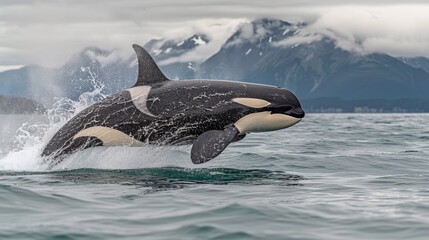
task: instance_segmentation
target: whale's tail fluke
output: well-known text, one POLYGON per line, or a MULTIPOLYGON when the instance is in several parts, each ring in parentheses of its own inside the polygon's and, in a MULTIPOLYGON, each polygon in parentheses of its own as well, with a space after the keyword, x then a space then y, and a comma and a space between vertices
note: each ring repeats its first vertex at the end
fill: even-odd
POLYGON ((152 84, 164 81, 168 81, 169 80, 161 71, 153 59, 146 50, 142 47, 136 44, 132 45, 136 53, 138 62, 138 76, 137 81, 134 87, 143 85, 152 84))

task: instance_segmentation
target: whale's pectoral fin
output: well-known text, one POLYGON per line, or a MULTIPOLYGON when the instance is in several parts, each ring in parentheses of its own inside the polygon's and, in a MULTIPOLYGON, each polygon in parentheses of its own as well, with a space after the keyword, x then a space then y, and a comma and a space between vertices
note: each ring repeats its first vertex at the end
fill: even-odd
POLYGON ((230 143, 235 141, 239 133, 238 129, 233 126, 229 126, 222 131, 218 130, 213 130, 205 132, 202 134, 194 141, 191 152, 191 159, 194 164, 200 164, 209 161, 219 155, 230 143))

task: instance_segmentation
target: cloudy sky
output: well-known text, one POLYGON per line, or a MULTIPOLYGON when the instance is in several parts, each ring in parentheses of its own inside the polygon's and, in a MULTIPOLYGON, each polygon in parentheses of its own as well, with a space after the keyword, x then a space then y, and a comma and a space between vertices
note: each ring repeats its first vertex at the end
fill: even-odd
POLYGON ((101 0, 0 0, 0 70, 28 64, 37 64, 54 67, 62 64, 74 53, 88 46, 97 46, 102 48, 117 49, 120 55, 127 56, 132 54, 131 43, 143 44, 153 38, 175 38, 188 36, 195 32, 205 31, 218 36, 218 39, 226 38, 242 23, 253 19, 265 17, 278 18, 293 22, 304 21, 310 23, 310 27, 313 31, 332 34, 339 42, 341 47, 354 49, 356 45, 368 52, 383 52, 397 56, 429 56, 429 4, 427 0, 412 0, 408 1, 392 0, 323 0, 250 0, 244 1, 238 0, 101 0))

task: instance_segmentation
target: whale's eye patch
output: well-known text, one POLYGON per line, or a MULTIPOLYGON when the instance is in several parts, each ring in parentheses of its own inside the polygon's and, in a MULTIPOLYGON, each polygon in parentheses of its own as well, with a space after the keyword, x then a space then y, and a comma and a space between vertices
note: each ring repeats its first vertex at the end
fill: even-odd
POLYGON ((271 104, 271 103, 265 100, 257 98, 233 98, 232 101, 245 106, 255 108, 262 108, 267 106, 271 104))

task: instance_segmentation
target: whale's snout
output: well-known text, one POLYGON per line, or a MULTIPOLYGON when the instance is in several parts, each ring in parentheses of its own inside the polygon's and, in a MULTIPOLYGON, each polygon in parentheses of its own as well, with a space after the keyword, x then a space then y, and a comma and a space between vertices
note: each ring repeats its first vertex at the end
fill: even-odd
POLYGON ((292 109, 287 112, 286 114, 296 118, 302 119, 305 115, 305 113, 301 107, 296 107, 292 109))
POLYGON ((304 118, 305 114, 304 110, 302 109, 301 104, 297 97, 291 92, 289 90, 285 90, 285 98, 287 99, 287 103, 290 107, 290 108, 285 114, 295 118, 301 119, 304 118))

